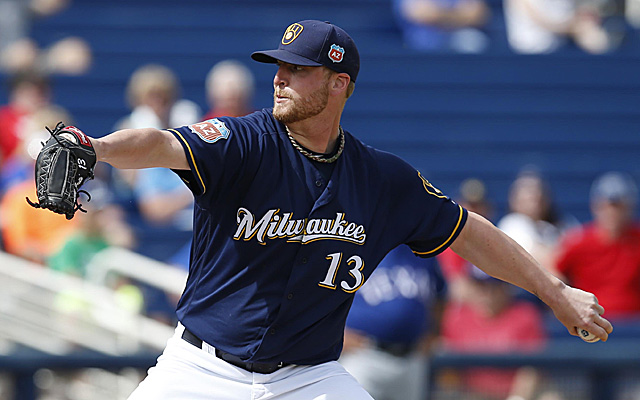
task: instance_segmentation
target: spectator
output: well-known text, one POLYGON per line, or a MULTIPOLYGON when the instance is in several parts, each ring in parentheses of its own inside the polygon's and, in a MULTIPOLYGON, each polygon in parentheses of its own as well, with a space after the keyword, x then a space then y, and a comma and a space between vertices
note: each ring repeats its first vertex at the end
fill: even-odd
MULTIPOLYGON (((447 305, 443 314, 442 327, 443 344, 446 349, 460 353, 498 353, 531 352, 539 350, 544 344, 545 340, 542 317, 536 307, 528 302, 518 301, 513 297, 513 286, 489 276, 476 267, 471 266, 467 274, 471 279, 471 288, 474 292, 474 302, 450 301, 447 305)), ((514 370, 483 368, 474 368, 463 372, 460 380, 463 385, 447 390, 469 393, 484 399, 499 400, 507 398, 530 400, 537 398, 539 392, 547 391, 541 375, 534 369, 524 367, 514 370)), ((545 398, 556 398, 547 393, 545 398)))
POLYGON ((11 74, 28 69, 34 69, 54 74, 77 75, 85 73, 90 67, 92 55, 90 47, 86 41, 78 37, 68 37, 57 41, 47 48, 41 49, 36 42, 29 37, 32 22, 36 19, 53 15, 59 12, 68 5, 69 0, 0 0, 0 67, 11 74))
MULTIPOLYGON (((448 295, 450 300, 455 301, 474 301, 474 292, 468 273, 472 266, 468 261, 459 256, 451 250, 447 249, 437 257, 441 266, 448 285, 449 290, 448 295)), ((470 178, 463 181, 460 186, 457 202, 471 212, 475 212, 491 220, 493 215, 493 207, 487 197, 487 192, 485 184, 480 179, 470 178)))
POLYGON ((562 234, 569 228, 578 224, 573 217, 560 217, 553 204, 550 187, 540 174, 531 170, 526 170, 519 174, 512 184, 509 191, 509 213, 499 220, 497 226, 513 239, 533 256, 539 263, 547 268, 551 268, 553 254, 562 234))
POLYGON ((33 114, 49 105, 50 101, 50 87, 48 79, 44 76, 33 71, 25 71, 16 74, 11 77, 9 85, 9 99, 8 104, 0 108, 0 171, 4 168, 4 164, 11 158, 19 147, 23 139, 24 131, 20 129, 33 114))
POLYGON ((25 197, 33 198, 36 191, 34 175, 35 159, 41 147, 41 142, 48 139, 49 134, 44 130, 43 126, 53 126, 60 121, 70 121, 68 114, 58 107, 50 106, 34 113, 25 125, 26 132, 17 151, 11 159, 17 163, 22 162, 24 166, 23 171, 29 171, 18 175, 22 177, 7 190, 0 203, 0 218, 2 235, 6 251, 15 255, 43 264, 49 256, 57 251, 67 238, 77 230, 77 218, 69 221, 62 215, 49 212, 45 213, 32 207, 25 201, 25 197))
POLYGON ((602 24, 602 17, 595 2, 579 0, 504 0, 505 21, 507 29, 507 35, 510 46, 516 53, 534 54, 550 53, 562 48, 569 43, 573 43, 586 52, 597 54, 604 53, 610 50, 614 45, 602 24))
POLYGON ((476 178, 467 178, 460 184, 459 193, 459 199, 458 201, 462 206, 479 214, 490 220, 493 218, 493 206, 487 196, 487 188, 483 181, 476 178))
POLYGON ((394 0, 393 6, 397 21, 402 31, 405 44, 411 48, 424 51, 468 53, 480 53, 488 47, 488 39, 486 35, 481 29, 486 23, 490 14, 489 9, 483 0, 394 0))
MULTIPOLYGON (((245 115, 253 111, 252 103, 254 91, 255 80, 253 75, 249 69, 240 62, 233 60, 224 60, 214 65, 207 75, 205 85, 207 100, 210 106, 210 109, 203 119, 206 120, 222 116, 229 116, 236 117, 245 115)), ((183 269, 188 270, 188 265, 191 243, 189 242, 176 252, 170 259, 166 260, 170 264, 183 269)))
POLYGON ((163 129, 170 127, 187 125, 199 120, 202 111, 194 102, 184 99, 180 99, 180 85, 177 77, 169 68, 155 64, 147 64, 135 70, 129 80, 126 93, 128 102, 132 109, 132 113, 116 124, 117 129, 134 128, 142 126, 163 129))
POLYGON ((635 29, 640 29, 640 0, 624 0, 624 12, 626 21, 635 29))
POLYGON ((591 290, 606 307, 608 317, 620 319, 640 316, 640 226, 634 220, 634 213, 637 202, 637 187, 631 176, 618 172, 609 172, 596 179, 593 184, 590 197, 591 207, 594 220, 571 232, 562 243, 556 263, 557 272, 575 287, 585 290, 591 290))
POLYGON ((92 200, 83 205, 87 213, 77 213, 76 217, 79 221, 79 229, 66 241, 61 249, 49 258, 48 264, 51 269, 74 275, 82 278, 86 278, 86 267, 93 257, 100 251, 112 246, 131 248, 135 242, 131 228, 126 224, 122 210, 111 202, 112 197, 105 183, 98 180, 87 182, 85 190, 92 192, 92 200))
POLYGON ((69 0, 0 0, 0 50, 2 50, 7 46, 25 37, 29 34, 32 19, 39 17, 46 17, 57 13, 69 4, 69 0))
MULTIPOLYGON (((133 110, 130 115, 118 122, 117 129, 149 127, 160 129, 191 124, 198 121, 201 115, 199 107, 191 101, 179 98, 179 84, 174 72, 163 66, 150 64, 138 68, 131 76, 127 89, 127 97, 133 110)), ((148 223, 173 227, 180 230, 188 230, 191 226, 191 222, 193 198, 191 193, 178 177, 169 170, 161 168, 151 168, 126 174, 123 178, 132 185, 141 214, 148 223)))
POLYGON ((225 60, 216 64, 208 73, 205 84, 206 88, 207 100, 211 108, 204 118, 205 120, 223 116, 228 116, 237 117, 245 115, 253 111, 252 103, 254 91, 255 80, 250 70, 245 66, 239 62, 232 60, 225 60))
POLYGON ((438 335, 442 302, 444 298, 446 286, 436 260, 419 258, 406 246, 400 246, 390 252, 380 264, 364 286, 357 291, 347 322, 343 352, 340 362, 376 400, 402 399, 407 400, 420 400, 426 397, 425 379, 428 353, 431 343, 438 335))
POLYGON ((40 66, 46 73, 76 76, 84 74, 90 69, 92 62, 92 51, 88 43, 83 39, 79 37, 67 37, 56 42, 45 49, 40 57, 40 66))

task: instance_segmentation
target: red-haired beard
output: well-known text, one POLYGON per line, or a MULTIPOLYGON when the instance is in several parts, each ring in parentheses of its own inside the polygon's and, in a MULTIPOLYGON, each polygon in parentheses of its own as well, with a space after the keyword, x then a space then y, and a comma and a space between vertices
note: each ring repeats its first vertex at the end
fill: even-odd
POLYGON ((305 98, 301 98, 284 90, 274 89, 274 100, 273 115, 279 121, 286 124, 292 123, 304 120, 315 116, 322 112, 326 107, 328 103, 329 93, 328 85, 323 85, 322 88, 305 98), (277 96, 283 96, 289 99, 284 103, 276 103, 277 96))

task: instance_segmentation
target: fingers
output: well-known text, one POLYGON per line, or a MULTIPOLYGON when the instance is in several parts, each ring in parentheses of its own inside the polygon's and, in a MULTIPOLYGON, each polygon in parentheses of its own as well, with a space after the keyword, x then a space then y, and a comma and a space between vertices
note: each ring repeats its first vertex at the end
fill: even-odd
POLYGON ((568 331, 573 335, 579 336, 588 342, 592 343, 598 340, 607 341, 609 335, 613 330, 613 326, 607 319, 602 316, 605 311, 604 307, 599 304, 596 296, 591 293, 572 288, 571 293, 575 295, 569 301, 576 307, 573 311, 577 313, 578 321, 574 320, 575 325, 568 331), (588 334, 582 333, 581 330, 585 330, 592 334, 595 338, 590 339, 588 334))
POLYGON ((595 321, 595 323, 604 329, 607 333, 607 334, 611 334, 613 331, 613 327, 611 323, 606 319, 604 317, 598 316, 595 321))
MULTIPOLYGON (((603 315, 605 311, 604 307, 603 307, 599 304, 596 303, 593 307, 594 309, 598 314, 599 315, 603 315)), ((597 298, 595 300, 597 303, 597 298)))
MULTIPOLYGON (((593 308, 598 314, 594 319, 594 323, 605 331, 607 338, 609 333, 610 335, 613 330, 613 326, 606 318, 602 317, 605 311, 604 307, 597 303, 597 298, 595 298, 596 303, 593 308)), ((601 337, 597 335, 601 340, 606 341, 607 339, 601 337)))
MULTIPOLYGON (((608 336, 612 333, 613 329, 612 324, 605 318, 601 316, 604 314, 604 308, 597 304, 593 307, 598 314, 594 316, 592 321, 585 324, 583 328, 597 337, 604 342, 608 341, 608 336)), ((576 328, 576 332, 577 334, 580 328, 576 328)))

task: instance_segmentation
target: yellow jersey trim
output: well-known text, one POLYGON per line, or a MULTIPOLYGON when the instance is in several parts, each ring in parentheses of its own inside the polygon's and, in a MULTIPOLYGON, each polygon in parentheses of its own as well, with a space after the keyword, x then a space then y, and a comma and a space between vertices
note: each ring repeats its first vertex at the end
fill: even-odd
POLYGON ((188 143, 184 138, 181 133, 174 129, 167 129, 170 131, 176 134, 184 143, 188 151, 197 176, 200 182, 203 189, 203 195, 206 191, 206 187, 199 171, 192 151, 189 144, 188 143))
POLYGON ((464 212, 461 206, 459 205, 458 205, 460 212, 460 214, 456 225, 452 233, 446 241, 439 246, 434 249, 430 251, 424 252, 420 252, 414 251, 412 250, 414 254, 421 255, 428 255, 433 253, 437 251, 449 243, 454 236, 458 230, 460 226, 464 212))

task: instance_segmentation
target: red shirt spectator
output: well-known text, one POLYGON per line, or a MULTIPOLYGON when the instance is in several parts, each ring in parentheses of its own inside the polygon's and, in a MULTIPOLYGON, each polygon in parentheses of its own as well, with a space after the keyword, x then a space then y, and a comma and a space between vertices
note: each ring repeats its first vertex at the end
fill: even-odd
MULTIPOLYGON (((443 335, 445 343, 451 350, 462 353, 500 353, 505 354, 517 351, 534 351, 543 345, 545 338, 543 322, 538 309, 531 303, 519 301, 496 316, 488 317, 480 312, 471 304, 466 303, 447 308, 443 317, 443 335)), ((517 370, 511 369, 477 368, 468 371, 464 376, 464 382, 466 387, 477 393, 504 398, 508 396, 512 389, 517 370)))
POLYGON ((10 105, 0 107, 0 166, 4 160, 8 160, 12 156, 20 141, 19 137, 17 133, 20 121, 27 114, 10 105))
POLYGON ((630 176, 619 173, 607 173, 594 182, 591 194, 591 205, 594 221, 567 236, 563 242, 555 266, 558 272, 573 286, 594 293, 605 310, 608 317, 622 317, 640 314, 640 225, 633 222, 633 214, 637 200, 637 188, 630 176))
POLYGON ((21 134, 21 125, 24 119, 33 113, 45 107, 49 102, 49 85, 48 81, 45 77, 33 72, 27 71, 17 74, 11 79, 10 86, 9 104, 0 109, 0 166, 13 155, 22 139, 21 134))
MULTIPOLYGON (((444 344, 450 350, 461 353, 485 353, 502 354, 514 352, 530 352, 541 348, 545 340, 544 324, 539 310, 531 303, 514 299, 512 291, 515 287, 490 277, 476 267, 469 269, 469 288, 474 297, 474 301, 452 301, 447 305, 442 320, 442 333, 444 344)), ((519 369, 474 368, 465 372, 462 376, 466 390, 493 398, 503 398, 517 394, 527 398, 515 382, 523 379, 515 379, 516 375, 526 373, 519 369)))
POLYGON ((618 316, 630 313, 640 313, 640 226, 635 225, 627 228, 622 235, 616 238, 610 238, 604 235, 595 224, 590 224, 573 232, 564 240, 561 252, 557 261, 557 269, 575 287, 594 293, 605 309, 608 316, 618 316))

